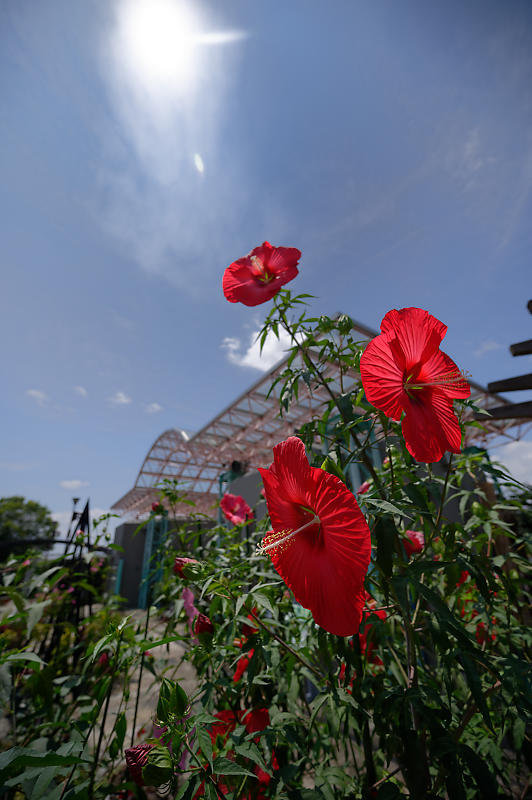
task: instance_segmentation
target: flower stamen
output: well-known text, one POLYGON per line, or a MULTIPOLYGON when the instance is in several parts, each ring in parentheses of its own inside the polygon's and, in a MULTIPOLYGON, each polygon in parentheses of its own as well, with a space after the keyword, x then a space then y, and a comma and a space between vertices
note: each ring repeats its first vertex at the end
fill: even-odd
POLYGON ((447 373, 443 373, 432 380, 421 383, 409 383, 411 376, 407 378, 404 385, 407 391, 414 389, 422 389, 433 386, 435 387, 442 386, 462 386, 468 383, 467 379, 472 376, 470 373, 456 369, 457 370, 451 370, 447 373))
POLYGON ((265 536, 257 547, 255 553, 257 555, 261 555, 271 550, 284 545, 295 537, 299 533, 316 523, 321 524, 318 516, 314 515, 312 519, 294 531, 286 530, 276 532, 272 531, 265 536))
POLYGON ((250 259, 256 272, 256 276, 261 283, 266 284, 274 280, 275 276, 270 274, 266 268, 262 259, 257 256, 251 256, 250 259))

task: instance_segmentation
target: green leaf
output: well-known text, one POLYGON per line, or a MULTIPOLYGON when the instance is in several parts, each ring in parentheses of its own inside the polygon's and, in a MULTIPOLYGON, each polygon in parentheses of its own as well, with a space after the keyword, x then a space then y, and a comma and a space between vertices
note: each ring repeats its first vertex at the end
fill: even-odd
POLYGON ((38 664, 40 666, 44 666, 45 662, 36 654, 30 651, 21 651, 23 652, 15 653, 10 655, 5 659, 4 663, 8 663, 20 661, 27 661, 38 664))
POLYGON ((329 455, 327 456, 321 465, 322 470, 331 474, 337 477, 345 484, 346 480, 345 476, 342 470, 335 460, 329 455))
POLYGON ((273 607, 269 598, 265 594, 260 592, 256 592, 253 596, 256 602, 268 611, 275 617, 275 613, 273 607))
POLYGON ((330 694, 322 694, 313 699, 310 705, 311 712, 311 716, 308 728, 308 732, 310 733, 315 719, 320 709, 327 700, 330 694))
POLYGON ((403 517, 410 520, 412 519, 412 515, 407 513, 403 511, 393 504, 388 501, 368 497, 364 496, 364 502, 368 505, 372 505, 381 510, 391 514, 403 517))
POLYGON ((255 777, 253 773, 244 768, 236 762, 221 756, 218 756, 213 763, 213 770, 214 774, 225 775, 244 775, 252 777, 255 777))
POLYGON ((34 603, 28 608, 27 617, 27 634, 28 638, 30 637, 34 627, 40 620, 47 605, 48 607, 49 601, 45 601, 40 603, 34 603))
POLYGON ((114 728, 116 735, 118 746, 121 751, 124 742, 127 725, 126 717, 124 711, 118 715, 115 723, 114 728))
POLYGON ((515 747, 518 752, 521 748, 523 743, 526 727, 525 722, 522 718, 518 717, 514 720, 512 728, 512 735, 515 747))
POLYGON ((482 689, 480 677, 476 669, 473 661, 471 660, 466 652, 461 651, 457 655, 457 659, 463 666, 467 682, 477 706, 490 730, 493 730, 488 708, 482 689))
POLYGON ((212 770, 213 768, 213 758, 212 743, 210 735, 206 728, 202 727, 197 727, 196 732, 199 747, 201 751, 207 760, 212 770))
POLYGON ((462 744, 459 749, 460 756, 467 766, 477 784, 480 794, 479 796, 485 800, 495 800, 499 797, 498 786, 495 777, 489 769, 486 763, 486 759, 479 756, 469 746, 462 744))
POLYGON ((378 566, 386 577, 390 578, 393 568, 393 556, 395 548, 396 532, 395 526, 389 518, 385 517, 381 517, 377 522, 374 530, 377 543, 377 549, 376 558, 378 566))

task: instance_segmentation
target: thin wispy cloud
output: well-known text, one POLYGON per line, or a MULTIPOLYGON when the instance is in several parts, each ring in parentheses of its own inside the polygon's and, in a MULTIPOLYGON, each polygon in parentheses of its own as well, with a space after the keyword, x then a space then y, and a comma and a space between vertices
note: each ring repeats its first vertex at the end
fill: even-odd
POLYGON ((77 385, 73 387, 73 391, 77 394, 82 397, 86 397, 88 396, 88 392, 86 388, 80 385, 77 385))
POLYGON ((33 468, 33 464, 23 462, 15 461, 0 461, 0 470, 4 470, 10 472, 20 472, 28 470, 33 468))
POLYGON ((108 404, 115 406, 121 406, 130 404, 132 401, 131 397, 125 393, 121 391, 117 391, 117 392, 108 398, 108 404))
POLYGON ((27 390, 25 394, 33 400, 40 406, 44 406, 49 399, 48 395, 44 391, 37 389, 32 388, 27 390))
POLYGON ((285 331, 279 330, 279 340, 273 335, 268 335, 261 353, 260 348, 259 331, 253 331, 246 344, 236 337, 225 337, 221 344, 222 349, 225 350, 228 361, 240 367, 246 367, 256 369, 264 372, 270 369, 285 357, 291 343, 289 335, 285 331))
POLYGON ((148 404, 145 408, 146 413, 150 414, 154 414, 159 412, 163 410, 163 408, 160 404, 156 402, 151 402, 153 403, 148 404))
POLYGON ((491 340, 487 340, 482 342, 474 351, 474 355, 479 358, 490 352, 498 350, 502 348, 501 344, 495 341, 491 340))
POLYGON ((91 484, 87 481, 76 479, 72 479, 68 480, 64 480, 60 481, 60 487, 69 490, 76 490, 90 485, 91 484))

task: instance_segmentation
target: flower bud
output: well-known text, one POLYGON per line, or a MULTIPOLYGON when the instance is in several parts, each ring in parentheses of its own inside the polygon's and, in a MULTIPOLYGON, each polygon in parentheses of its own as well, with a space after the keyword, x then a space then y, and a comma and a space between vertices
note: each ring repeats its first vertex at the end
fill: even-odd
POLYGON ((159 786, 168 782, 173 777, 174 769, 171 755, 165 746, 145 743, 126 749, 125 753, 126 761, 130 775, 138 786, 159 786))
POLYGON ((194 633, 197 635, 202 634, 206 634, 210 635, 214 634, 214 627, 211 621, 205 614, 199 613, 195 620, 194 629, 194 633))

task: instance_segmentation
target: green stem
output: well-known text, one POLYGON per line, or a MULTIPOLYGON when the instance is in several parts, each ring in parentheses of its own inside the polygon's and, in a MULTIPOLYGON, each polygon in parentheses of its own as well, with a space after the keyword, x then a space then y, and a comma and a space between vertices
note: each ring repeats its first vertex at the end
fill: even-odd
POLYGON ((448 465, 445 477, 444 486, 442 492, 441 498, 432 538, 437 535, 440 528, 445 501, 447 493, 448 485, 451 469, 453 458, 453 453, 450 453, 448 465))
POLYGON ((227 800, 226 796, 223 792, 219 787, 217 783, 207 769, 202 765, 197 756, 190 747, 188 742, 188 738, 185 736, 184 743, 185 747, 196 763, 200 769, 211 783, 214 787, 217 793, 220 800, 227 800))
POLYGON ((91 770, 88 793, 89 800, 92 800, 94 787, 95 775, 98 763, 101 746, 105 731, 105 726, 110 700, 114 678, 116 674, 120 655, 120 649, 123 636, 123 632, 121 632, 118 640, 114 659, 105 700, 104 710, 100 730, 96 749, 91 770))
MULTIPOLYGON (((139 674, 136 697, 131 738, 131 747, 133 747, 134 743, 136 725, 139 703, 140 691, 143 672, 145 656, 144 650, 143 650, 140 663, 139 674)), ((148 604, 144 629, 144 640, 146 640, 148 631, 149 620, 150 616, 151 604, 148 604)))
MULTIPOLYGON (((293 656, 304 666, 315 674, 321 681, 325 681, 328 685, 328 681, 322 673, 299 655, 296 651, 257 616, 255 614, 245 603, 242 607, 252 616, 259 626, 263 628, 270 636, 276 639, 283 648, 293 656)), ((229 593, 234 602, 236 598, 228 588, 229 593)))
MULTIPOLYGON (((339 413, 344 424, 348 425, 349 421, 339 403, 337 398, 313 361, 309 354, 308 349, 301 344, 294 335, 284 312, 277 304, 274 298, 282 325, 299 351, 305 364, 312 372, 320 384, 330 396, 339 413)), ((383 500, 385 497, 380 481, 371 462, 361 444, 355 432, 351 429, 351 433, 359 450, 361 459, 371 475, 377 489, 383 500)))

